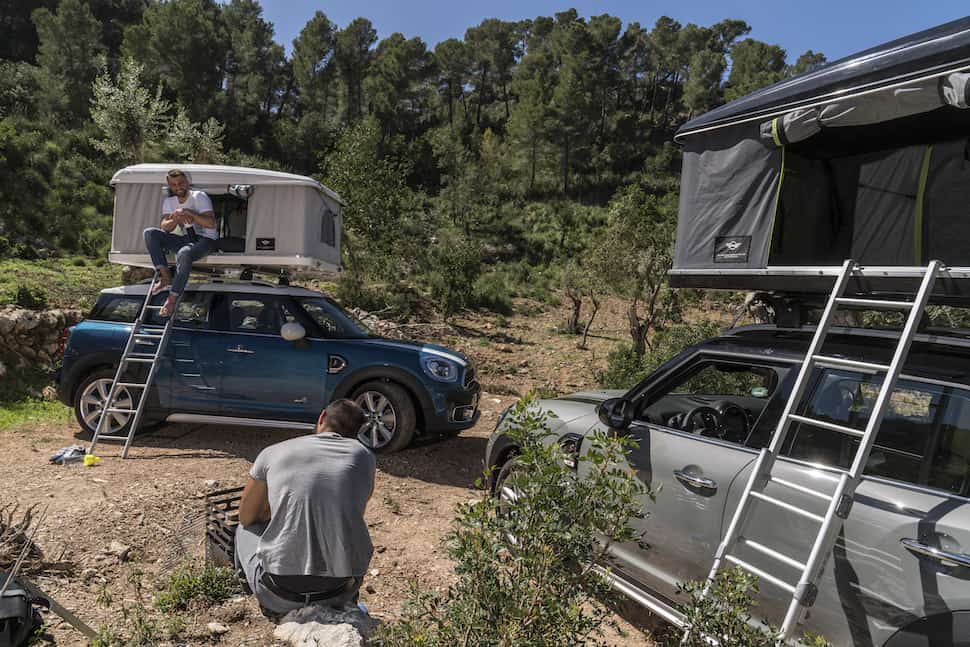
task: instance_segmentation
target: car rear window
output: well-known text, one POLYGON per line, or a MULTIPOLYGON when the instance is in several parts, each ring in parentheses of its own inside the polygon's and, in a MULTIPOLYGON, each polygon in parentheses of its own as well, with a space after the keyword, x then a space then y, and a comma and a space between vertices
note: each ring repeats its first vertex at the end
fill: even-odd
MULTIPOLYGON (((963 496, 970 496, 970 390, 910 380, 900 380, 890 399, 889 405, 865 470, 866 474, 940 489, 963 496)), ((882 377, 826 368, 818 377, 808 401, 799 408, 802 415, 863 430, 872 412, 882 377)), ((812 462, 848 468, 859 442, 833 431, 796 423, 788 453, 792 457, 812 462)))

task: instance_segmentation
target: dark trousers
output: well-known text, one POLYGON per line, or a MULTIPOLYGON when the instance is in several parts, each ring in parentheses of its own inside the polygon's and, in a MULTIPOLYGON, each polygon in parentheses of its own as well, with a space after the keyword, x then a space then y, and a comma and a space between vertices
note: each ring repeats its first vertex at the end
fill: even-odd
POLYGON ((276 575, 266 573, 256 554, 261 534, 265 529, 265 525, 260 524, 244 527, 241 523, 237 528, 235 538, 235 555, 237 567, 243 571, 248 585, 256 597, 262 607, 274 613, 281 614, 310 605, 327 606, 340 608, 356 602, 363 577, 341 578, 295 575, 276 575), (339 591, 329 597, 319 597, 318 592, 339 591))

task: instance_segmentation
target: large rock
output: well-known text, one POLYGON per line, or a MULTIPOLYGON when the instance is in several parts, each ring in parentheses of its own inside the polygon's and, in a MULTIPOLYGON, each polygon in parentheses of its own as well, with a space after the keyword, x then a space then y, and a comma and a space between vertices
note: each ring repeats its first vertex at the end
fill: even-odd
POLYGON ((316 647, 324 644, 330 647, 363 647, 366 637, 377 625, 376 621, 356 607, 340 610, 327 607, 309 606, 291 612, 284 616, 274 632, 274 637, 296 647, 316 647))

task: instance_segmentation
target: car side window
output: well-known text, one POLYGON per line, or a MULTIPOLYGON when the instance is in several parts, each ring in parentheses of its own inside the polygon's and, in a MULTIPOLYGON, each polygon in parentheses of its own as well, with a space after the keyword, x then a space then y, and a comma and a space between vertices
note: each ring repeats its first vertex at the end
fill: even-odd
MULTIPOLYGON (((970 495, 970 389, 942 386, 911 380, 900 380, 890 399, 889 405, 865 469, 866 474, 942 489, 960 495, 970 495)), ((810 396, 798 411, 804 416, 863 430, 872 412, 883 375, 871 375, 833 369, 822 369, 816 374, 810 396)), ((794 423, 785 452, 792 458, 843 468, 849 467, 859 443, 857 439, 806 424, 794 423)))
POLYGON ((281 311, 276 299, 270 295, 247 294, 243 295, 233 295, 228 299, 229 328, 230 332, 241 332, 271 334, 279 334, 283 322, 281 311))
MULTIPOLYGON (((175 325, 180 328, 204 329, 209 328, 212 294, 207 292, 195 291, 186 291, 178 305, 175 316, 175 325)), ((146 320, 149 324, 161 326, 166 325, 166 320, 159 316, 158 311, 151 311, 146 320)), ((168 294, 164 292, 152 298, 151 303, 155 305, 161 305, 168 294)))
POLYGON ((324 336, 328 338, 337 338, 343 336, 343 330, 339 322, 336 318, 330 311, 325 303, 322 299, 305 299, 301 301, 301 305, 306 313, 310 316, 317 325, 324 336))
POLYGON ((778 385, 779 373, 775 368, 736 361, 713 359, 702 359, 695 362, 658 392, 650 393, 647 400, 639 408, 637 416, 640 420, 691 433, 737 443, 744 443, 778 385))
POLYGON ((114 322, 133 323, 136 319, 144 301, 144 296, 112 296, 100 300, 91 313, 90 318, 96 320, 114 322))

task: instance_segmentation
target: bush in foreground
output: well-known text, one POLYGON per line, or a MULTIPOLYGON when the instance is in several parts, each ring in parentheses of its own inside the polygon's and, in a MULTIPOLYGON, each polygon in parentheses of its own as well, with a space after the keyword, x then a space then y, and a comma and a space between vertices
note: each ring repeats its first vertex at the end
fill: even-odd
POLYGON ((603 435, 591 436, 587 454, 588 474, 580 481, 563 461, 566 456, 558 443, 550 442, 545 427, 546 415, 529 398, 516 404, 508 413, 508 432, 521 448, 505 484, 516 496, 499 499, 491 496, 459 506, 454 528, 446 538, 446 548, 455 565, 456 582, 443 593, 420 592, 415 584, 405 606, 403 619, 385 626, 373 642, 379 646, 470 647, 595 645, 602 626, 609 620, 609 605, 615 599, 608 582, 592 565, 607 562, 608 543, 639 540, 629 521, 641 516, 641 502, 647 491, 633 473, 617 467, 630 440, 603 435))

